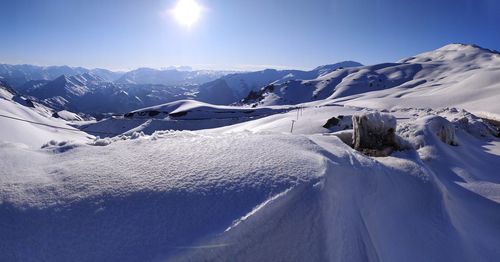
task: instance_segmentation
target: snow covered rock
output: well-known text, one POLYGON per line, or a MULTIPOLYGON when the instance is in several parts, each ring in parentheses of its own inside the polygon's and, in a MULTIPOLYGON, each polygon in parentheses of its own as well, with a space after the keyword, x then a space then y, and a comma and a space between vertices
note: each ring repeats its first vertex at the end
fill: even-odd
POLYGON ((427 122, 429 130, 434 134, 443 142, 450 145, 458 145, 455 134, 455 128, 453 124, 447 120, 441 117, 430 117, 427 122))
POLYGON ((354 131, 353 136, 353 142, 354 148, 368 154, 381 155, 388 155, 393 150, 398 148, 395 132, 396 130, 396 118, 389 114, 382 114, 378 112, 374 112, 370 113, 366 113, 361 115, 354 115, 352 119, 354 131))
POLYGON ((399 134, 409 142, 410 142, 415 149, 421 148, 425 146, 434 144, 435 139, 438 139, 444 143, 451 145, 458 145, 458 143, 455 132, 455 126, 449 121, 443 117, 439 116, 432 115, 430 116, 425 116, 417 119, 411 123, 407 123, 399 128, 399 134))
POLYGON ((497 128, 493 125, 471 113, 463 109, 449 108, 444 108, 437 111, 437 114, 444 117, 457 127, 478 138, 485 138, 493 136, 498 136, 498 132, 497 128))
POLYGON ((58 112, 55 112, 52 116, 56 118, 60 118, 67 121, 83 121, 83 118, 77 114, 74 113, 66 110, 62 110, 58 112))

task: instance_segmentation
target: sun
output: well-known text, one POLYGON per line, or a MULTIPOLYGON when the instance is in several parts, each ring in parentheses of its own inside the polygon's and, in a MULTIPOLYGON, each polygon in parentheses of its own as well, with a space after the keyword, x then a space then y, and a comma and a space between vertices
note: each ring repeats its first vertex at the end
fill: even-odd
POLYGON ((182 25, 189 27, 196 23, 199 19, 201 12, 201 6, 194 0, 179 0, 176 5, 174 9, 172 11, 174 18, 182 25))

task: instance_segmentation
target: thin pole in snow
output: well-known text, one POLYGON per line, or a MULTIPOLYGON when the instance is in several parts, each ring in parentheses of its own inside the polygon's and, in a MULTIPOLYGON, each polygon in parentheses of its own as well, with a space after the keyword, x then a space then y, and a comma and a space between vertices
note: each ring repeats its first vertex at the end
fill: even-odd
POLYGON ((299 115, 300 107, 299 109, 298 107, 297 112, 297 121, 299 117, 299 115))
POLYGON ((296 120, 295 120, 290 120, 292 121, 291 128, 290 132, 293 133, 294 122, 295 124, 296 120))

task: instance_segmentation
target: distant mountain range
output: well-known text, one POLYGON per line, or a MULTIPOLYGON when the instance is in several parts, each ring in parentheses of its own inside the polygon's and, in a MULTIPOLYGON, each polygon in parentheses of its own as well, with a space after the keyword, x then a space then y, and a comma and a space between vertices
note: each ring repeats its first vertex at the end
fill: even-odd
POLYGON ((31 80, 53 80, 61 75, 72 76, 87 73, 91 73, 104 79, 107 81, 114 81, 124 74, 123 72, 115 72, 104 69, 88 69, 81 67, 57 66, 39 66, 23 64, 24 65, 18 65, 0 64, 0 74, 8 84, 15 88, 20 86, 31 80))
POLYGON ((115 83, 128 84, 150 84, 173 85, 187 85, 200 84, 214 80, 232 72, 228 71, 198 70, 190 70, 187 68, 181 67, 183 68, 169 68, 162 70, 147 68, 140 68, 126 73, 119 78, 115 83))
POLYGON ((104 69, 88 69, 81 67, 57 66, 14 65, 7 64, 0 64, 0 75, 7 83, 16 88, 25 84, 26 82, 34 80, 53 80, 61 75, 70 76, 80 75, 85 73, 89 73, 99 77, 108 82, 114 82, 124 84, 150 84, 173 85, 186 85, 199 84, 211 81, 229 73, 233 73, 233 71, 197 70, 193 70, 189 67, 168 67, 164 69, 141 68, 126 72, 117 72, 104 69))
POLYGON ((310 71, 269 69, 253 72, 245 72, 235 73, 191 71, 185 67, 182 72, 179 68, 161 70, 142 68, 123 74, 114 81, 110 81, 109 76, 103 76, 103 71, 94 73, 82 68, 56 67, 14 66, 2 65, 3 70, 9 69, 9 73, 0 75, 0 84, 4 85, 3 92, 14 94, 12 100, 28 106, 33 102, 52 109, 56 112, 67 111, 100 117, 105 114, 125 114, 132 111, 181 100, 194 100, 219 105, 236 105, 254 108, 281 105, 294 105, 308 103, 321 106, 335 104, 357 106, 386 107, 427 107, 458 106, 479 114, 485 112, 500 114, 497 107, 500 69, 500 56, 498 52, 473 45, 451 44, 438 49, 400 60, 396 62, 364 66, 356 62, 348 61, 335 64, 320 66, 310 71), (22 73, 26 74, 21 79, 36 78, 17 86, 9 85, 9 79, 22 73), (69 72, 74 75, 64 75, 51 79, 56 73, 57 69, 69 72), (218 74, 219 78, 209 81, 218 74), (157 83, 171 83, 166 85, 157 83))
POLYGON ((262 71, 233 73, 218 71, 195 71, 172 69, 161 70, 142 68, 122 74, 118 77, 111 72, 94 69, 92 72, 83 68, 20 66, 0 65, 0 76, 19 93, 58 110, 66 110, 93 115, 103 113, 123 113, 142 108, 184 99, 192 99, 218 105, 240 104, 254 107, 278 105, 292 105, 317 101, 324 103, 348 103, 354 105, 372 104, 376 108, 378 104, 417 107, 424 105, 435 107, 442 106, 462 106, 469 109, 482 108, 489 112, 494 112, 498 94, 497 89, 500 72, 500 56, 498 52, 473 45, 459 44, 450 44, 438 49, 407 58, 393 63, 385 63, 367 66, 351 61, 321 66, 309 71, 267 69, 262 71), (69 73, 58 76, 54 78, 57 73, 69 73), (19 84, 13 86, 12 81, 19 84))
POLYGON ((253 72, 232 73, 227 71, 210 71, 202 70, 194 71, 187 68, 169 68, 161 70, 146 68, 142 68, 125 73, 119 73, 101 69, 92 69, 65 67, 43 67, 27 65, 1 65, 0 76, 18 92, 58 110, 67 110, 94 115, 104 113, 122 113, 144 107, 170 102, 181 99, 193 99, 218 104, 231 104, 239 101, 263 86, 273 83, 281 83, 291 79, 313 79, 338 69, 362 65, 356 62, 348 61, 331 65, 322 66, 310 71, 269 69, 253 72))
POLYGON ((66 110, 94 115, 105 113, 122 113, 139 108, 190 97, 190 90, 194 87, 190 86, 169 86, 149 84, 119 84, 107 81, 100 77, 90 73, 86 73, 79 75, 67 76, 63 75, 51 81, 43 80, 33 80, 26 83, 17 89, 21 93, 55 109, 60 110, 66 110))

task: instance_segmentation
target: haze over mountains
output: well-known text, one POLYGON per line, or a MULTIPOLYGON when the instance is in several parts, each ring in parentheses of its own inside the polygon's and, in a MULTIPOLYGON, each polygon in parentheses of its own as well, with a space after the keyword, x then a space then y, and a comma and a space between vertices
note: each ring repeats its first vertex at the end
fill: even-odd
POLYGON ((452 44, 430 52, 404 59, 396 63, 388 63, 366 66, 353 62, 345 62, 318 67, 310 71, 269 69, 260 71, 235 73, 218 71, 193 71, 172 69, 160 70, 143 68, 124 73, 116 73, 105 70, 63 67, 46 67, 1 65, 0 76, 18 92, 60 110, 67 110, 85 114, 124 113, 137 109, 184 99, 193 99, 218 105, 243 104, 255 106, 290 105, 322 100, 331 101, 342 101, 348 99, 350 104, 365 103, 363 96, 376 97, 385 103, 391 103, 395 106, 404 102, 416 106, 432 105, 467 106, 483 105, 482 111, 495 112, 495 108, 487 108, 498 96, 491 87, 497 84, 498 66, 498 52, 471 45, 452 44), (446 92, 446 99, 437 99, 431 94, 437 94, 446 92), (468 83, 474 83, 475 89, 468 88, 468 83))
POLYGON ((131 110, 181 99, 195 99, 216 104, 229 104, 237 102, 247 96, 250 91, 258 90, 263 86, 278 81, 285 81, 289 79, 312 79, 341 67, 360 66, 361 64, 354 62, 344 62, 336 64, 322 66, 310 71, 290 70, 277 70, 271 69, 255 72, 232 73, 225 71, 209 71, 205 70, 189 71, 173 69, 159 70, 147 68, 142 68, 124 73, 119 73, 98 69, 89 70, 82 68, 58 67, 41 67, 25 65, 1 65, 0 76, 22 94, 33 97, 57 109, 63 109, 90 114, 109 113, 124 113, 131 110))

